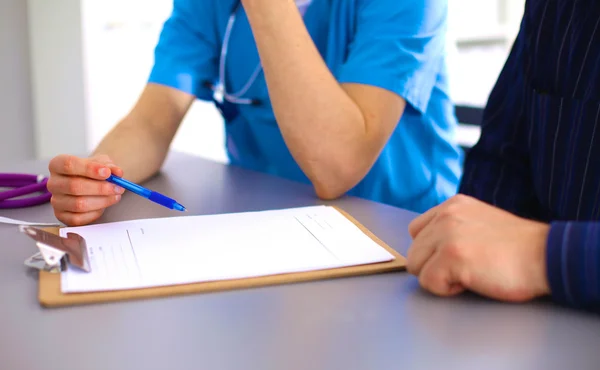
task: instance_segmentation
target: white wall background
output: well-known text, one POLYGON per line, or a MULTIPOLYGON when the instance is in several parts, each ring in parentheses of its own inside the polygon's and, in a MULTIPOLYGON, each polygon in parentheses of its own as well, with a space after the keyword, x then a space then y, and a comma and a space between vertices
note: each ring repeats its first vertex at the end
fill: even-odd
POLYGON ((29 60, 27 3, 21 0, 0 0, 0 152, 0 162, 33 158, 35 154, 34 135, 34 123, 32 111, 31 80, 29 60))
MULTIPOLYGON (((88 83, 88 98, 90 114, 88 123, 87 140, 89 150, 95 147, 106 133, 131 109, 145 84, 153 62, 153 52, 163 23, 170 14, 172 7, 172 0, 155 0, 151 2, 142 0, 107 0, 103 1, 83 0, 84 37, 87 63, 86 76, 88 83)), ((205 157, 217 161, 226 162, 223 121, 217 110, 211 104, 197 101, 186 117, 173 142, 173 149, 205 157)))
POLYGON ((85 135, 88 120, 88 102, 85 95, 86 85, 84 70, 86 66, 84 43, 82 36, 81 5, 80 0, 28 0, 29 40, 31 59, 32 92, 36 149, 37 156, 47 158, 65 151, 76 154, 85 154, 87 147, 85 135))

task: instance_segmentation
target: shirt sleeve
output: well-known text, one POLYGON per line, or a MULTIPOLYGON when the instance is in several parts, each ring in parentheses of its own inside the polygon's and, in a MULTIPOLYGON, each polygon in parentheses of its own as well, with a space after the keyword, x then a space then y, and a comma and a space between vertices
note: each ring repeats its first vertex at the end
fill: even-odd
POLYGON ((546 261, 547 273, 553 299, 561 304, 571 306, 575 308, 596 311, 600 312, 600 222, 554 222, 551 226, 550 232, 548 237, 546 261))
POLYGON ((527 150, 528 133, 525 112, 525 70, 524 55, 525 49, 524 36, 525 22, 523 24, 504 67, 491 93, 483 115, 480 140, 470 151, 465 160, 463 176, 459 190, 460 193, 472 196, 485 202, 523 217, 539 219, 541 213, 539 204, 535 195, 527 150))
POLYGON ((219 49, 218 34, 215 25, 215 17, 214 1, 204 0, 174 0, 172 13, 163 26, 154 54, 154 64, 149 77, 148 82, 164 85, 180 90, 193 95, 200 99, 209 100, 213 92, 205 86, 206 82, 213 82, 217 79, 219 49))
POLYGON ((445 54, 445 37, 447 22, 447 0, 358 0, 355 34, 349 48, 348 56, 338 76, 339 83, 355 83, 371 85, 392 91, 402 97, 422 114, 426 111, 433 88, 443 67, 443 58, 445 54))

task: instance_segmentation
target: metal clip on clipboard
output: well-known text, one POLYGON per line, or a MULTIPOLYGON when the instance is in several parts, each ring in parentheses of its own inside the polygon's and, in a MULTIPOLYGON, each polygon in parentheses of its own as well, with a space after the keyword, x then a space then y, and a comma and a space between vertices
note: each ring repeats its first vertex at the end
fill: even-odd
POLYGON ((66 270, 68 264, 87 272, 91 271, 89 258, 85 239, 79 235, 74 233, 68 233, 66 238, 35 227, 24 225, 19 225, 19 231, 25 234, 35 241, 38 248, 39 252, 26 260, 25 265, 32 268, 53 273, 59 273, 66 270))

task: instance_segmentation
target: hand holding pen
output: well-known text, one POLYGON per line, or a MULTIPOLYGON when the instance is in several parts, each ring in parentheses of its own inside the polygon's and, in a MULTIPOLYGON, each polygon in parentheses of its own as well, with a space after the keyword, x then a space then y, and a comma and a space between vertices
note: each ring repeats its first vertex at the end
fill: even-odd
POLYGON ((170 209, 180 211, 186 211, 185 207, 173 199, 159 193, 146 188, 117 176, 111 174, 106 181, 107 181, 121 187, 138 195, 146 198, 158 204, 170 209))
POLYGON ((90 158, 83 158, 67 155, 60 155, 51 160, 49 167, 50 175, 47 186, 52 195, 51 203, 58 220, 69 226, 79 226, 94 222, 102 215, 105 209, 119 202, 123 193, 128 190, 166 207, 175 210, 182 211, 186 209, 174 200, 165 196, 130 182, 122 178, 124 172, 107 156, 103 155, 90 158))

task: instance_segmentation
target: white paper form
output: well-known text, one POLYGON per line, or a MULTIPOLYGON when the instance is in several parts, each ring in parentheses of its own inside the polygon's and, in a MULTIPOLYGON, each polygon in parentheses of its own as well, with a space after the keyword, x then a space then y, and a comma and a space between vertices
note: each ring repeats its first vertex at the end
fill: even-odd
POLYGON ((75 232, 86 239, 92 272, 87 273, 71 268, 61 275, 62 293, 87 292, 141 288, 261 276, 383 262, 393 260, 394 256, 367 236, 355 225, 335 209, 327 205, 268 211, 139 220, 60 229, 63 237, 69 232, 75 232))

